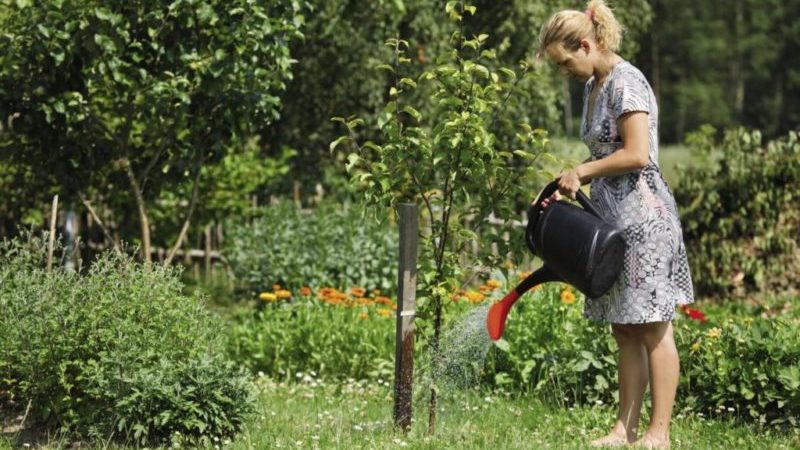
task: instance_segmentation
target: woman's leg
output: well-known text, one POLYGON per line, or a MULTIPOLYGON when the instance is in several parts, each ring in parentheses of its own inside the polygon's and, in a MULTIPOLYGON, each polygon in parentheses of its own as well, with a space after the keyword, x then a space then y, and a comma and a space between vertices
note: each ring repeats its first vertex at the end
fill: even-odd
POLYGON ((649 357, 650 388, 652 397, 652 412, 648 429, 643 436, 640 442, 643 446, 650 448, 669 448, 670 444, 669 435, 669 427, 679 379, 679 358, 673 337, 673 330, 671 322, 657 322, 637 326, 649 357))
POLYGON ((618 372, 619 392, 619 409, 616 423, 609 434, 592 442, 591 446, 608 446, 623 445, 635 441, 637 436, 636 431, 640 416, 643 397, 648 381, 648 361, 646 349, 632 325, 612 324, 612 331, 619 348, 618 372))

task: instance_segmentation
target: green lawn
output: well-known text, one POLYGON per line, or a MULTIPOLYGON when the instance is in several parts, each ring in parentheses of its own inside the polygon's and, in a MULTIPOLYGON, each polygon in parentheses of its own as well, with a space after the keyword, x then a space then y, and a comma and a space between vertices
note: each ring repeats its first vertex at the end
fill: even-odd
MULTIPOLYGON (((538 449, 542 448, 573 449, 587 448, 586 443, 608 429, 614 416, 614 409, 606 405, 577 408, 549 407, 533 399, 498 393, 461 392, 444 394, 438 413, 437 430, 434 436, 427 436, 427 409, 423 395, 414 407, 416 420, 408 434, 397 431, 392 425, 392 396, 388 383, 353 382, 341 384, 332 384, 315 381, 287 384, 263 378, 257 382, 260 391, 257 412, 233 442, 219 442, 208 449, 390 449, 538 449)), ((800 444, 800 430, 789 433, 772 430, 758 432, 753 426, 737 425, 730 419, 707 419, 698 415, 676 412, 672 429, 672 444, 675 449, 764 449, 798 448, 800 444)), ((24 447, 24 439, 17 448, 39 448, 43 449, 86 448, 133 449, 100 443, 77 445, 54 438, 47 444, 24 447)), ((11 435, 0 439, 0 448, 10 448, 11 435)))
MULTIPOLYGON (((300 448, 343 449, 363 448, 368 449, 402 448, 419 449, 484 449, 585 448, 587 442, 608 429, 614 416, 614 410, 607 406, 562 409, 549 407, 529 398, 498 394, 480 394, 476 392, 449 394, 438 416, 437 432, 432 437, 426 435, 427 409, 423 398, 416 407, 416 421, 408 435, 393 429, 391 418, 392 404, 391 391, 387 385, 352 383, 343 385, 281 384, 264 379, 259 384, 262 390, 258 415, 231 445, 232 449, 300 448)), ((673 449, 698 449, 710 448, 757 449, 796 448, 800 443, 800 429, 793 435, 774 431, 758 433, 751 427, 733 424, 731 420, 709 420, 699 416, 677 413, 672 432, 673 449)))

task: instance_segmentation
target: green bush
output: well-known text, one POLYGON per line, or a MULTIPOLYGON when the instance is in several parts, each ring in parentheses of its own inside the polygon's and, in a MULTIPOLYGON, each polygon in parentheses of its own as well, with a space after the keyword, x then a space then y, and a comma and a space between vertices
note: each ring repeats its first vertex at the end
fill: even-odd
POLYGON ((85 274, 72 273, 58 267, 49 272, 43 268, 45 251, 42 239, 29 236, 26 241, 5 241, 0 248, 0 366, 0 403, 7 403, 1 411, 31 406, 30 417, 40 426, 58 428, 71 434, 106 439, 112 434, 122 440, 149 443, 200 441, 215 437, 230 436, 239 429, 252 404, 250 385, 241 372, 223 358, 218 337, 220 330, 197 296, 185 297, 177 270, 160 266, 147 269, 127 256, 110 252, 102 254, 85 274))
MULTIPOLYGON (((720 306, 715 306, 706 323, 689 320, 679 311, 675 321, 675 337, 681 361, 681 376, 677 402, 677 409, 685 408, 711 415, 724 415, 771 425, 789 424, 796 426, 800 421, 800 334, 795 331, 799 322, 795 316, 761 317, 762 308, 757 305, 749 309, 739 307, 736 316, 720 306)), ((537 394, 545 400, 564 405, 587 403, 613 403, 617 401, 616 346, 608 325, 598 325, 583 318, 583 295, 577 294, 574 304, 564 291, 575 292, 560 283, 547 283, 537 292, 528 294, 518 301, 509 317, 505 338, 489 355, 484 376, 489 382, 537 394)))
POLYGON ((231 358, 255 373, 259 372, 272 377, 283 379, 294 379, 298 373, 329 379, 380 379, 389 380, 393 377, 394 337, 395 324, 394 313, 390 308, 381 308, 370 306, 349 306, 324 303, 311 296, 284 302, 269 304, 259 311, 245 310, 235 316, 228 330, 228 351, 231 358), (377 310, 383 310, 386 317, 380 315, 377 310))
POLYGON ((355 205, 345 210, 332 204, 323 204, 312 211, 299 210, 286 201, 272 206, 261 208, 251 223, 240 220, 229 221, 224 251, 225 256, 234 275, 243 288, 251 295, 264 290, 275 284, 294 289, 304 286, 344 288, 359 286, 372 290, 392 291, 396 285, 397 269, 398 232, 387 225, 361 218, 363 209, 355 205))
POLYGON ((679 401, 694 410, 714 415, 733 415, 763 424, 796 426, 800 424, 800 335, 797 331, 798 321, 780 317, 771 319, 747 317, 717 321, 714 327, 702 329, 687 323, 681 324, 675 336, 681 352, 682 376, 679 397, 679 401))
POLYGON ((787 137, 762 145, 760 132, 741 129, 728 130, 720 143, 713 140, 714 128, 706 127, 688 140, 692 150, 707 155, 714 154, 717 160, 715 164, 686 168, 675 190, 675 197, 680 206, 687 251, 697 294, 722 297, 740 297, 756 292, 797 292, 796 274, 800 273, 800 265, 797 230, 800 225, 800 140, 796 131, 787 137))

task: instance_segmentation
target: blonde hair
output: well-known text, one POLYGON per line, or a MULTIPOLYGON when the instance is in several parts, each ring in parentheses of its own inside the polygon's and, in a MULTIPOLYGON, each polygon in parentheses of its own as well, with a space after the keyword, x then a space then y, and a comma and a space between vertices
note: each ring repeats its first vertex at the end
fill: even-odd
POLYGON ((610 9, 603 0, 590 0, 587 4, 587 8, 584 12, 573 10, 563 10, 553 15, 543 27, 540 36, 540 52, 544 51, 550 44, 560 43, 566 49, 572 51, 577 50, 580 46, 580 40, 588 38, 593 38, 600 48, 606 49, 614 52, 618 50, 621 40, 622 28, 610 9))

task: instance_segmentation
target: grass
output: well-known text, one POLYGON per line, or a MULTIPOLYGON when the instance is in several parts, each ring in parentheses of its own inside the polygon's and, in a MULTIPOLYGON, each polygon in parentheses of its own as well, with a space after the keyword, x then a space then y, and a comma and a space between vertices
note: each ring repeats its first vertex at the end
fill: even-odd
MULTIPOLYGON (((534 399, 508 393, 467 391, 443 393, 437 415, 437 432, 432 436, 427 435, 427 408, 422 394, 415 404, 415 421, 407 435, 392 426, 392 396, 388 383, 351 382, 331 384, 305 376, 306 381, 298 383, 281 383, 265 378, 258 379, 259 401, 256 413, 235 440, 220 442, 204 447, 208 449, 426 449, 587 449, 587 442, 605 432, 610 426, 615 413, 612 407, 605 405, 575 408, 560 408, 545 405, 534 399)), ((800 444, 800 431, 782 432, 774 430, 758 431, 751 425, 736 424, 731 418, 707 419, 697 415, 679 411, 675 416, 671 432, 673 449, 766 449, 797 448, 800 444)), ((42 446, 20 447, 45 449, 86 448, 133 449, 104 443, 76 445, 62 439, 55 438, 42 446)), ((0 440, 0 449, 12 448, 8 437, 0 440)))
MULTIPOLYGON (((342 449, 360 448, 459 449, 503 448, 507 449, 554 448, 585 448, 587 442, 608 430, 615 413, 612 407, 602 406, 563 409, 548 406, 529 398, 509 394, 466 392, 444 394, 445 401, 438 413, 437 432, 432 436, 427 435, 427 409, 423 398, 415 407, 416 421, 407 435, 393 428, 391 420, 392 405, 391 390, 385 385, 354 383, 339 385, 322 384, 316 381, 303 384, 280 384, 263 378, 259 383, 262 390, 259 414, 229 448, 235 449, 300 448, 342 449)), ((799 436, 773 431, 757 434, 752 427, 737 425, 730 419, 708 420, 696 415, 677 414, 672 431, 672 444, 675 449, 731 448, 766 449, 793 448, 800 444, 799 436)))

